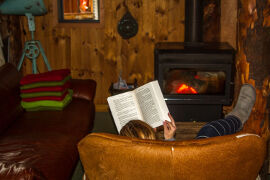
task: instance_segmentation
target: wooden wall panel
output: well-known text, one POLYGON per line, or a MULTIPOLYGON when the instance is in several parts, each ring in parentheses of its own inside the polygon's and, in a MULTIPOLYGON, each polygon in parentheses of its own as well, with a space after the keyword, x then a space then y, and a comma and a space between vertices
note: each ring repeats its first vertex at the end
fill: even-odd
MULTIPOLYGON (((20 24, 20 20, 18 16, 14 16, 2 15, 0 17, 0 24, 1 22, 0 31, 2 39, 2 40, 7 39, 9 39, 9 62, 16 66, 17 66, 18 63, 21 56, 22 50, 21 34, 21 30, 22 29, 18 28, 18 24, 20 24)), ((6 59, 4 60, 8 61, 8 59, 6 59)))
MULTIPOLYGON (((171 0, 167 1, 161 0, 149 0, 145 1, 141 0, 104 0, 104 13, 105 19, 102 27, 87 27, 83 26, 71 27, 55 26, 53 23, 57 17, 55 15, 53 5, 56 4, 53 0, 44 0, 49 13, 44 16, 36 17, 36 31, 35 36, 41 43, 50 62, 52 69, 70 68, 73 78, 80 78, 82 79, 91 78, 97 81, 97 92, 95 100, 95 104, 107 104, 106 99, 109 95, 108 89, 112 82, 116 82, 121 70, 123 78, 129 82, 134 82, 134 78, 138 80, 138 84, 141 85, 154 79, 154 46, 156 42, 163 41, 184 41, 185 4, 184 0, 171 0), (122 39, 117 32, 117 25, 119 21, 127 11, 127 9, 131 12, 132 16, 137 20, 139 29, 137 35, 127 40, 122 39)), ((205 41, 217 41, 220 36, 219 20, 216 16, 220 17, 220 0, 206 0, 204 9, 207 14, 207 22, 204 29, 204 33, 207 34, 205 41)), ((26 18, 22 16, 22 29, 23 41, 30 38, 28 30, 26 18)), ((38 67, 40 72, 48 71, 41 57, 37 60, 38 67)), ((31 63, 26 59, 22 70, 26 74, 31 73, 31 63)))
MULTIPOLYGON (((71 27, 67 28, 54 26, 52 22, 55 17, 53 15, 53 0, 44 0, 49 13, 44 16, 36 17, 36 31, 35 36, 42 44, 51 65, 52 69, 70 68, 74 78, 94 78, 97 82, 96 104, 107 104, 106 99, 109 95, 108 90, 111 83, 116 82, 119 72, 122 71, 123 78, 132 83, 136 77, 140 85, 154 79, 154 44, 159 41, 184 41, 184 0, 172 0, 168 1, 160 0, 149 0, 145 1, 141 0, 104 0, 104 11, 105 18, 104 23, 104 27, 98 28, 71 27), (127 10, 125 4, 138 23, 139 30, 136 36, 128 40, 123 40, 117 32, 117 24, 127 10)), ((40 56, 37 63, 40 72, 48 71, 40 56)), ((25 59, 24 68, 24 74, 31 73, 31 63, 25 59)), ((24 31, 28 33, 27 20, 22 18, 24 31)), ((29 36, 24 35, 23 40, 28 39, 29 36)))
POLYGON ((224 1, 221 1, 221 16, 220 21, 221 35, 221 42, 227 42, 233 47, 236 49, 237 35, 237 12, 237 8, 238 8, 237 4, 238 4, 237 0, 228 0, 224 1))
POLYGON ((206 42, 220 42, 220 38, 221 30, 220 32, 221 24, 220 22, 221 18, 221 8, 220 1, 222 0, 204 0, 203 3, 204 8, 203 11, 204 11, 203 16, 203 41, 206 42))

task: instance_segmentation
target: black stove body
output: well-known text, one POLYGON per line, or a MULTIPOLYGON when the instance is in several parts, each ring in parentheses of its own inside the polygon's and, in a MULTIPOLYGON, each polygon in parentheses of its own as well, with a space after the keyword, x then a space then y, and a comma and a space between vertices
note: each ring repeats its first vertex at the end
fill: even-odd
POLYGON ((155 79, 157 79, 159 83, 170 112, 176 121, 185 121, 192 122, 211 121, 223 117, 222 110, 223 105, 231 105, 233 98, 235 64, 234 66, 235 53, 234 49, 229 44, 225 43, 181 42, 162 42, 156 44, 154 52, 155 61, 154 63, 155 79))

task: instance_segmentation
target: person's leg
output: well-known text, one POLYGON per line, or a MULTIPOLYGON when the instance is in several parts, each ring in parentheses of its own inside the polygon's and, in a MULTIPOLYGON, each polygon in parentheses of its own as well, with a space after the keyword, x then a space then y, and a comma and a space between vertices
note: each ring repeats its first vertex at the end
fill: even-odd
POLYGON ((197 135, 197 139, 201 138, 205 138, 219 136, 227 135, 235 133, 242 129, 243 126, 249 117, 255 102, 256 98, 256 93, 255 89, 252 85, 248 84, 244 84, 241 88, 237 102, 233 110, 223 119, 218 120, 214 121, 211 122, 202 127, 197 135))
POLYGON ((232 134, 238 132, 242 127, 242 122, 235 116, 227 116, 223 119, 221 119, 210 122, 205 125, 200 129, 198 135, 197 133, 196 139, 212 137, 218 136, 222 136, 232 134))
POLYGON ((256 91, 254 87, 252 85, 248 84, 245 84, 241 87, 237 102, 234 108, 233 109, 227 116, 232 115, 237 117, 241 120, 242 124, 245 124, 249 117, 253 107, 255 103, 256 97, 256 91))

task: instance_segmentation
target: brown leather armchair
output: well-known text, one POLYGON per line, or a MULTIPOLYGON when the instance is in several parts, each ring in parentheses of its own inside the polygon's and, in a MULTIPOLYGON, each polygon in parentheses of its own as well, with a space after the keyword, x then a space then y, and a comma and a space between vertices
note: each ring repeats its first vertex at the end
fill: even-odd
POLYGON ((190 179, 195 180, 255 180, 264 161, 266 150, 266 144, 263 138, 255 134, 236 134, 228 136, 205 139, 170 142, 166 141, 144 140, 116 135, 99 133, 93 133, 84 138, 78 145, 80 156, 86 175, 90 179, 132 179, 136 180, 151 179, 177 179, 186 180, 190 179))
MULTIPOLYGON (((90 179, 109 179, 142 180, 155 179, 174 180, 178 179, 183 180, 255 180, 265 161, 267 149, 267 142, 269 137, 268 118, 264 112, 259 111, 265 109, 266 101, 262 100, 258 98, 252 113, 248 121, 241 132, 235 134, 210 138, 206 139, 175 141, 145 140, 117 135, 101 133, 96 133, 90 134, 80 141, 78 145, 79 152, 86 176, 90 179)), ((259 98, 262 94, 257 94, 259 98)))

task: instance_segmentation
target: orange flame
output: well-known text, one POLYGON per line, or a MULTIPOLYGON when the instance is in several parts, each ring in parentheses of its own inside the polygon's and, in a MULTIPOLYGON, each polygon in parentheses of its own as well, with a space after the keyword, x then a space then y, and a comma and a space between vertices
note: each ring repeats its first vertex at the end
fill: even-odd
POLYGON ((192 87, 189 86, 185 84, 181 84, 177 90, 177 93, 180 94, 198 94, 196 90, 192 87))

